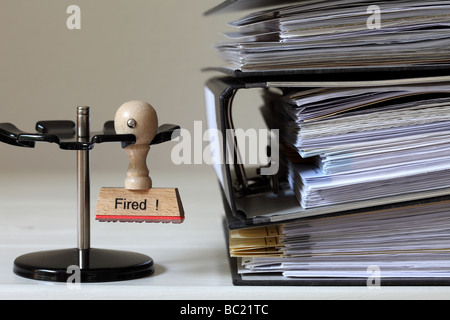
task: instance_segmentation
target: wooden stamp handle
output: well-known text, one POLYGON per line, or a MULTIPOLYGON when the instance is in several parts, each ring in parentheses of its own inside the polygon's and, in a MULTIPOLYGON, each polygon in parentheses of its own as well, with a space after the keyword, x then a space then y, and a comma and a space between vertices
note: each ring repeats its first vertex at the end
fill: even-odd
POLYGON ((134 134, 136 137, 136 143, 125 148, 129 158, 129 165, 125 182, 125 188, 131 190, 139 190, 150 189, 152 186, 152 181, 149 176, 149 172, 146 161, 150 148, 150 143, 156 135, 158 126, 158 120, 156 112, 150 104, 142 101, 129 101, 121 106, 118 110, 116 114, 114 123, 117 134, 134 134))
POLYGON ((149 171, 146 162, 147 156, 150 149, 150 145, 131 145, 124 150, 127 152, 129 159, 129 166, 127 172, 127 176, 125 182, 125 188, 131 190, 137 190, 150 189, 152 186, 152 181, 149 175, 149 171))

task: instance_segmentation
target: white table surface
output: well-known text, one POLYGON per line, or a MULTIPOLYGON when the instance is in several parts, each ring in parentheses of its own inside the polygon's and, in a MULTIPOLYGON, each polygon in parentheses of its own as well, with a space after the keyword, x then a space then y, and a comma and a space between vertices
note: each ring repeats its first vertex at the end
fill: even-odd
POLYGON ((12 272, 14 258, 23 254, 37 251, 70 248, 76 247, 76 173, 38 173, 18 175, 14 173, 0 173, 0 216, 2 220, 0 227, 0 299, 145 299, 232 300, 324 299, 450 299, 450 287, 382 287, 378 290, 365 287, 237 287, 232 284, 228 262, 223 227, 223 208, 217 183, 212 168, 180 168, 170 172, 152 172, 153 183, 163 187, 179 187, 186 214, 186 221, 182 224, 102 223, 95 221, 94 212, 98 192, 101 187, 121 186, 123 179, 122 173, 114 174, 91 173, 92 212, 91 217, 91 245, 96 248, 113 249, 139 252, 150 256, 155 260, 156 272, 152 276, 132 281, 92 284, 83 284, 77 289, 69 289, 65 283, 51 283, 21 278, 12 272))

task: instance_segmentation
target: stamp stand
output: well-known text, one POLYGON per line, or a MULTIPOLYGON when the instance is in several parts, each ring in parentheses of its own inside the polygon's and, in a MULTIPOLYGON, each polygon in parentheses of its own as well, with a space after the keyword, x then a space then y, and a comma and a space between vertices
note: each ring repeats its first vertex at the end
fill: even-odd
MULTIPOLYGON (((102 282, 128 280, 140 278, 150 275, 154 272, 154 264, 152 258, 146 255, 132 252, 91 248, 90 239, 90 151, 96 143, 121 142, 123 149, 136 143, 136 136, 132 134, 117 134, 114 127, 114 121, 106 122, 102 132, 91 133, 89 123, 89 107, 77 107, 77 122, 67 121, 41 121, 36 124, 36 133, 26 133, 9 123, 0 123, 0 141, 14 146, 33 148, 36 142, 45 142, 56 143, 64 150, 77 151, 77 213, 78 217, 77 230, 77 247, 66 249, 29 253, 16 258, 13 270, 15 274, 29 279, 59 282, 66 282, 73 275, 67 269, 76 265, 79 269, 80 282, 102 282)), ((174 132, 178 132, 179 127, 174 125, 163 125, 158 128, 156 135, 150 144, 152 145, 170 141, 174 132)))

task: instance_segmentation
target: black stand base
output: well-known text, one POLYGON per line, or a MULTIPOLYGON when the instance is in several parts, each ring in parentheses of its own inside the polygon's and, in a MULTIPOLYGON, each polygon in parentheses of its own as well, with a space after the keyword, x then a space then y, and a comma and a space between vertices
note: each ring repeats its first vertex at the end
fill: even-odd
POLYGON ((59 282, 78 282, 82 283, 107 282, 129 280, 141 278, 154 273, 154 266, 152 258, 142 254, 131 252, 100 249, 96 249, 80 250, 75 248, 73 249, 68 249, 38 252, 26 254, 17 258, 14 263, 14 273, 20 276, 36 280, 59 282))

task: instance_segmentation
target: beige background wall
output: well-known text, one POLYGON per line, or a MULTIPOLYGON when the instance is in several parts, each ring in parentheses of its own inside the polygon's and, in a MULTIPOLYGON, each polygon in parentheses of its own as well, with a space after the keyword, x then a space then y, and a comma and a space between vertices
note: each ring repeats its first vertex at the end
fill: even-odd
MULTIPOLYGON (((194 121, 205 119, 203 88, 204 82, 214 74, 201 72, 201 68, 222 64, 212 47, 214 43, 225 39, 221 32, 228 30, 227 22, 240 17, 244 13, 231 13, 205 18, 203 12, 221 2, 210 0, 166 0, 162 1, 140 0, 1 0, 0 8, 0 122, 12 122, 24 131, 33 131, 37 120, 75 120, 76 106, 87 105, 91 107, 91 129, 101 130, 105 121, 113 119, 116 110, 123 102, 133 99, 147 100, 158 110, 160 123, 175 123, 192 131, 194 121), (81 30, 68 30, 66 23, 69 16, 66 12, 67 7, 73 3, 81 7, 81 30)), ((39 143, 36 149, 23 149, 0 144, 0 172, 22 172, 28 170, 73 171, 75 167, 75 153, 58 149, 58 145, 39 143)), ((92 170, 124 170, 129 160, 118 144, 96 145, 92 155, 92 170)), ((152 148, 148 164, 157 170, 172 170, 174 166, 169 159, 173 143, 152 148)), ((252 96, 243 98, 243 104, 253 105, 256 99, 252 96)), ((254 106, 242 114, 244 118, 253 117, 254 106)), ((193 170, 192 166, 174 169, 179 170, 193 170)))

